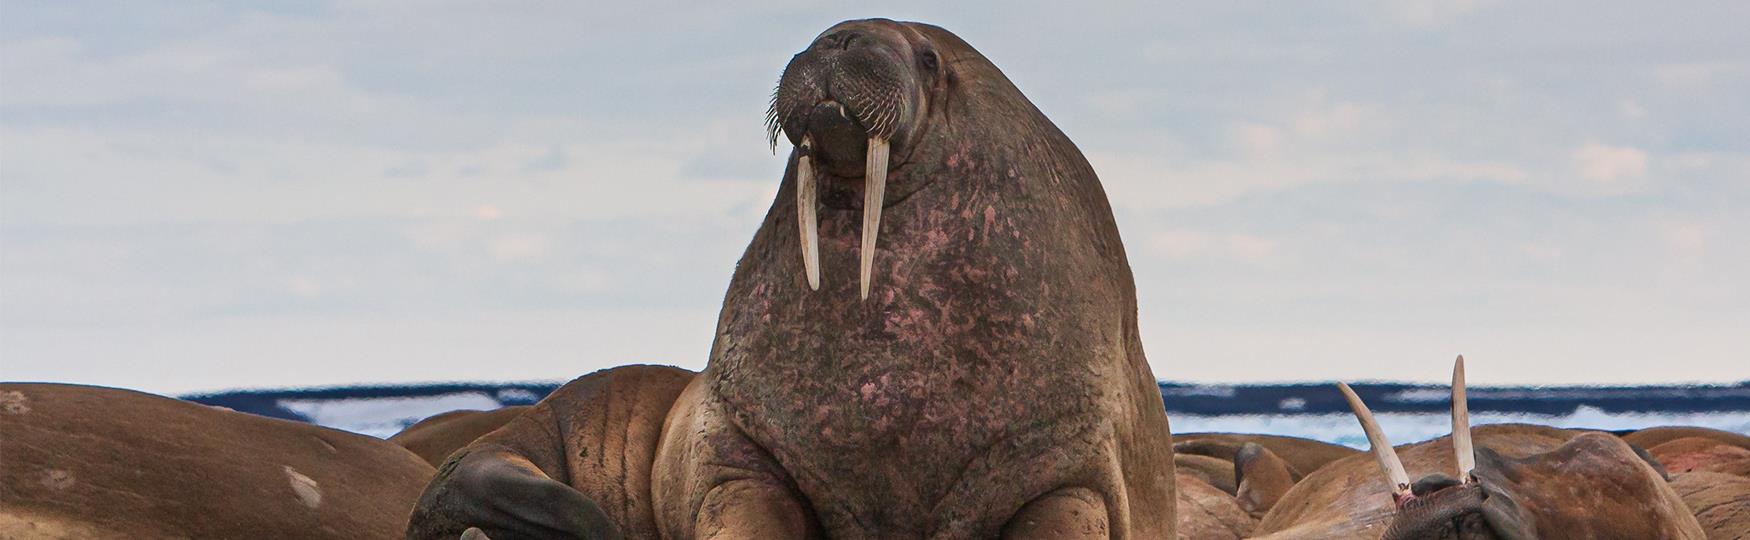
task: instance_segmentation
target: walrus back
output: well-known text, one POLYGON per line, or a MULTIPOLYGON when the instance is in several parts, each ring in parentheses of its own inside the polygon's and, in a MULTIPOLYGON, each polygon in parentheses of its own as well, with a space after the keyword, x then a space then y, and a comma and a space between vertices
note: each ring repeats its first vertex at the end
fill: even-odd
POLYGON ((406 449, 377 439, 301 423, 255 416, 127 390, 59 384, 0 384, 0 502, 0 538, 397 538, 407 514, 434 470, 406 449))

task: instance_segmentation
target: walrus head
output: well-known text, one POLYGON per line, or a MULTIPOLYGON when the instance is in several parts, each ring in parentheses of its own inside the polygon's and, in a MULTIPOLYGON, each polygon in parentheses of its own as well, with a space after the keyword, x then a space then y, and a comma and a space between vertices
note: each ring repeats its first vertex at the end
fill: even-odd
POLYGON ((1504 456, 1488 448, 1472 447, 1464 378, 1463 356, 1455 361, 1452 382, 1452 441, 1457 477, 1435 472, 1411 483, 1401 462, 1367 407, 1346 384, 1338 384, 1367 435, 1375 458, 1391 487, 1395 513, 1381 540, 1435 539, 1487 539, 1528 540, 1540 537, 1540 530, 1570 530, 1577 537, 1588 537, 1569 524, 1647 517, 1609 515, 1618 506, 1640 508, 1649 497, 1646 487, 1663 483, 1649 457, 1611 435, 1596 433, 1581 435, 1553 451, 1520 459, 1504 456), (1561 499, 1571 493, 1590 491, 1612 495, 1590 499, 1596 508, 1561 499))
MULTIPOLYGON (((861 179, 863 220, 860 266, 861 297, 867 300, 882 209, 887 199, 890 166, 901 165, 912 149, 912 142, 928 129, 933 112, 931 105, 953 78, 950 56, 957 47, 936 47, 927 26, 880 19, 841 22, 821 34, 803 51, 795 55, 785 69, 768 110, 768 137, 775 150, 781 132, 795 148, 799 222, 804 264, 809 286, 818 291, 820 275, 817 205, 822 189, 843 193, 847 183, 861 179)), ((855 198, 827 198, 826 205, 850 206, 855 198)), ((901 196, 921 186, 898 186, 901 196)))

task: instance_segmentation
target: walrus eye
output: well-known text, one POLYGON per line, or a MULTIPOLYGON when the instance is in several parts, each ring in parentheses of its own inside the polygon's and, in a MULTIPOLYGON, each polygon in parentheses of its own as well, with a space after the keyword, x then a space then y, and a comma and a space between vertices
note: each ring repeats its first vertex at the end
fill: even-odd
POLYGON ((926 69, 933 72, 938 69, 938 60, 935 52, 929 49, 925 49, 919 52, 919 63, 926 69))

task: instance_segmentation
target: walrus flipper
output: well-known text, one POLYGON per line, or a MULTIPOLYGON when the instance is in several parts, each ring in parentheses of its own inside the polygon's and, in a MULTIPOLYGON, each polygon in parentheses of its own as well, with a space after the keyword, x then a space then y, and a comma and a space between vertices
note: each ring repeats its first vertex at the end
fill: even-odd
POLYGON ((411 515, 406 538, 454 540, 472 527, 494 540, 530 538, 598 539, 654 537, 655 526, 650 497, 652 466, 665 419, 678 394, 694 376, 693 372, 662 366, 626 366, 585 375, 565 385, 518 418, 451 455, 428 486, 411 515))
POLYGON ((444 464, 442 483, 435 483, 424 494, 412 517, 408 538, 455 538, 460 529, 477 528, 490 539, 618 539, 624 537, 598 504, 579 491, 552 479, 526 459, 501 446, 471 448, 444 464))

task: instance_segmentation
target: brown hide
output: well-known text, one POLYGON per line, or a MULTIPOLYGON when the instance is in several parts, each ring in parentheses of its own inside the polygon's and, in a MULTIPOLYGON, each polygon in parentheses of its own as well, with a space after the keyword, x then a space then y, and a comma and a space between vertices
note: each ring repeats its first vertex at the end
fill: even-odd
POLYGON ((1256 525, 1256 520, 1239 507, 1231 495, 1202 481, 1191 475, 1178 475, 1177 480, 1177 492, 1178 538, 1194 540, 1214 540, 1248 538, 1256 525))
POLYGON ((1174 454, 1174 461, 1177 474, 1182 475, 1190 475, 1213 487, 1231 495, 1235 493, 1237 488, 1234 462, 1229 460, 1206 456, 1189 454, 1174 454))
POLYGON ((1261 518, 1293 487, 1295 480, 1290 465, 1272 452, 1254 443, 1245 443, 1235 458, 1236 477, 1237 481, 1236 498, 1239 506, 1254 517, 1261 518))
MULTIPOLYGON (((1534 519, 1531 527, 1546 537, 1649 538, 1701 538, 1701 530, 1675 493, 1628 445, 1610 435, 1530 425, 1507 424, 1474 427, 1473 441, 1480 450, 1478 474, 1513 496, 1534 519), (1499 473, 1495 478, 1485 473, 1485 468, 1499 473)), ((1379 538, 1395 516, 1389 488, 1371 456, 1359 455, 1330 463, 1297 483, 1261 521, 1257 533, 1267 538, 1379 538)), ((1434 473, 1456 475, 1450 437, 1397 447, 1398 454, 1412 480, 1434 473)))
POLYGON ((513 406, 489 411, 469 410, 451 411, 427 418, 392 436, 388 440, 404 447, 418 455, 434 467, 441 465, 452 452, 467 445, 483 435, 495 430, 530 408, 529 406, 513 406))
POLYGON ((1189 434, 1175 434, 1175 453, 1213 456, 1232 461, 1240 448, 1247 443, 1254 443, 1266 449, 1290 465, 1296 480, 1330 462, 1361 453, 1357 450, 1343 446, 1304 438, 1270 435, 1226 433, 1193 433, 1189 434))
POLYGON ((1648 449, 1648 453, 1660 462, 1670 474, 1701 471, 1725 473, 1750 478, 1750 450, 1724 442, 1712 437, 1685 437, 1671 440, 1648 449))
POLYGON ((1733 446, 1750 450, 1750 437, 1741 434, 1707 428, 1683 426, 1663 426, 1659 427, 1647 428, 1622 435, 1621 438, 1627 442, 1645 449, 1650 449, 1675 439, 1697 437, 1712 439, 1733 446))
POLYGON ((433 469, 407 450, 379 439, 296 422, 261 417, 128 390, 74 385, 0 383, 0 518, 0 538, 396 538, 433 469))
POLYGON ((1694 472, 1675 475, 1670 485, 1683 499, 1711 540, 1735 540, 1750 536, 1750 478, 1713 472, 1694 472))

